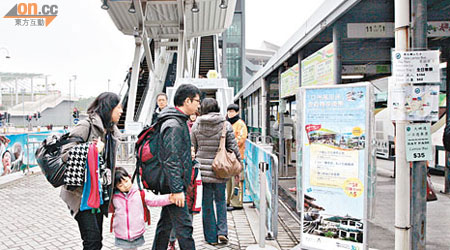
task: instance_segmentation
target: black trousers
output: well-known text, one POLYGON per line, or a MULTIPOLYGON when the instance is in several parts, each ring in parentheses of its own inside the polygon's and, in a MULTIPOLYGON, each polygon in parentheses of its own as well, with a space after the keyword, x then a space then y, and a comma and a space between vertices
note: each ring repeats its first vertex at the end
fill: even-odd
POLYGON ((173 204, 172 205, 164 206, 162 209, 160 219, 157 226, 154 240, 153 245, 153 250, 166 250, 168 246, 169 237, 171 232, 172 227, 174 227, 176 232, 176 236, 181 250, 195 250, 195 243, 191 233, 193 233, 192 220, 189 214, 188 209, 186 203, 183 208, 177 206, 173 204))
POLYGON ((98 250, 102 248, 102 235, 103 217, 103 213, 92 213, 90 209, 85 211, 81 211, 76 214, 75 219, 78 223, 79 228, 81 236, 83 243, 83 250, 98 250))

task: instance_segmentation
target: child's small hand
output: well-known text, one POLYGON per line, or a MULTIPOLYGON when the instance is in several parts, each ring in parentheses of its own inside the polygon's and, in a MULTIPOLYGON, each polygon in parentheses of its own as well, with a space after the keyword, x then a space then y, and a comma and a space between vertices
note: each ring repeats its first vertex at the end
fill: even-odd
POLYGON ((169 200, 171 203, 175 203, 175 201, 173 197, 173 196, 172 192, 169 196, 169 200))

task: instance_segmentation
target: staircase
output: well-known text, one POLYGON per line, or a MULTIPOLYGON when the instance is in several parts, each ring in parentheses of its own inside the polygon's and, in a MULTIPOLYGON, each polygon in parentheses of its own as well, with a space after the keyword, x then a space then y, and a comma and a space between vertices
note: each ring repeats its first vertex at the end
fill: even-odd
MULTIPOLYGON (((140 69, 144 70, 143 71, 139 77, 137 90, 136 94, 135 109, 134 116, 135 116, 134 120, 136 120, 136 116, 139 110, 140 105, 143 97, 146 93, 146 89, 149 83, 148 81, 149 77, 149 73, 147 63, 146 57, 144 56, 142 61, 140 65, 140 69)), ((125 127, 125 123, 126 113, 128 105, 128 99, 130 98, 126 98, 122 104, 123 108, 123 112, 118 123, 118 128, 120 129, 124 129, 125 127)), ((127 97, 129 93, 129 89, 127 92, 127 97)))
POLYGON ((215 69, 214 56, 214 43, 213 36, 203 36, 205 37, 201 37, 200 52, 199 73, 199 77, 204 77, 205 79, 209 70, 213 70, 215 69))

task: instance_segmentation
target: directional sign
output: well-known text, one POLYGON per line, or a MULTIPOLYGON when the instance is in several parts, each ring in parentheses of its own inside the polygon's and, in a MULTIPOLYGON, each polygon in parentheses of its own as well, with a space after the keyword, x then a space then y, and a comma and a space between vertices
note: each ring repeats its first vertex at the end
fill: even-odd
POLYGON ((74 118, 73 120, 73 124, 76 125, 79 123, 79 118, 74 118))
POLYGON ((433 51, 393 51, 392 54, 393 76, 396 83, 440 83, 441 81, 440 77, 439 60, 439 53, 438 49, 433 51))
POLYGON ((432 160, 431 135, 431 127, 430 123, 417 123, 411 124, 406 126, 406 155, 407 161, 421 161, 432 160))

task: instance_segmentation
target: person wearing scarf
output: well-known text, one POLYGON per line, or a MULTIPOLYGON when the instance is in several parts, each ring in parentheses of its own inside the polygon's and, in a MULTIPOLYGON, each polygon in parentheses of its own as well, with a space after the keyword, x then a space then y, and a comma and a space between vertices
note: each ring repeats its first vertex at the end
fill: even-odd
MULTIPOLYGON (((240 118, 239 113, 239 106, 236 104, 230 104, 227 109, 227 119, 232 125, 235 136, 239 149, 242 159, 244 159, 245 153, 245 142, 247 138, 247 127, 244 121, 240 118)), ((243 190, 244 172, 244 168, 240 175, 230 179, 227 183, 227 210, 230 211, 243 208, 243 190)))
MULTIPOLYGON (((67 205, 71 214, 77 221, 83 245, 83 249, 88 250, 96 250, 102 248, 102 238, 103 216, 108 216, 108 208, 111 201, 114 178, 110 178, 114 175, 115 163, 116 141, 121 134, 116 125, 123 111, 119 96, 116 93, 106 92, 99 95, 87 109, 88 118, 82 121, 70 131, 70 136, 75 136, 83 138, 85 142, 95 146, 97 148, 90 148, 90 158, 88 154, 88 168, 92 172, 99 170, 98 176, 94 173, 86 172, 89 176, 89 185, 90 192, 86 198, 95 209, 80 209, 84 186, 76 187, 65 185, 61 188, 60 196, 67 205), (100 164, 101 160, 105 164, 100 164)), ((76 142, 67 144, 62 147, 62 160, 67 163, 68 153, 72 147, 76 146, 76 142)))

